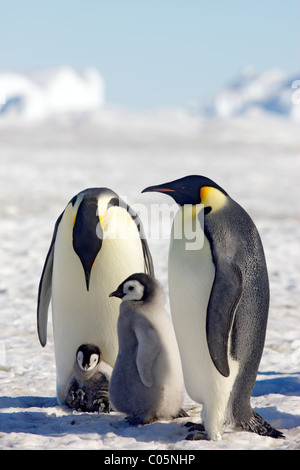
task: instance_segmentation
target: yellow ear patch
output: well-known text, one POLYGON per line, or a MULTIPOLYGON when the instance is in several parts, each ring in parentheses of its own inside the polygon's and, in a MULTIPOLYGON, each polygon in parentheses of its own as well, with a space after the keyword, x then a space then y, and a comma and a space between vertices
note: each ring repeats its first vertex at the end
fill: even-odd
POLYGON ((201 203, 204 204, 205 204, 206 199, 208 199, 210 191, 214 188, 212 188, 207 186, 200 188, 200 193, 201 203))
POLYGON ((101 225, 102 230, 103 228, 103 222, 104 216, 99 216, 99 220, 101 225))
POLYGON ((227 201, 227 196, 217 189, 212 187, 207 186, 200 188, 200 192, 201 202, 206 207, 210 206, 211 207, 213 211, 218 210, 225 206, 225 205, 227 201))

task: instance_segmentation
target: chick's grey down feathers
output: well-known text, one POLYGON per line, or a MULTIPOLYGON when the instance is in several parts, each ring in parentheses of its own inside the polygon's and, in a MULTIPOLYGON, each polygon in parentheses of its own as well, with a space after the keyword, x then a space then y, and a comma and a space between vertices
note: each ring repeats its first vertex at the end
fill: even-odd
MULTIPOLYGON (((111 409, 109 401, 109 374, 105 369, 101 360, 99 348, 97 348, 99 352, 99 359, 97 364, 92 370, 82 370, 79 366, 77 359, 75 360, 74 365, 73 375, 68 385, 66 403, 70 408, 79 409, 88 412, 101 412, 108 413, 111 409)), ((92 354, 94 351, 94 345, 83 345, 77 350, 83 349, 85 354, 84 361, 88 360, 88 354, 92 354)))

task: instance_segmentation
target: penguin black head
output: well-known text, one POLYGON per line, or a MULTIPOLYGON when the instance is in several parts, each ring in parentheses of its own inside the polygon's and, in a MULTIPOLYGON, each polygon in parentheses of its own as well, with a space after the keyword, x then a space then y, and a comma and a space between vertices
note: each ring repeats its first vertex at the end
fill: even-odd
POLYGON ((217 190, 227 197, 227 194, 222 188, 213 181, 205 176, 195 175, 190 175, 164 184, 153 186, 148 187, 143 190, 142 193, 155 191, 165 193, 172 197, 176 203, 182 206, 186 204, 196 205, 197 204, 204 203, 206 192, 203 188, 213 188, 217 190))
POLYGON ((82 344, 77 350, 76 354, 76 358, 79 368, 84 371, 89 371, 96 367, 97 365, 100 361, 101 353, 99 347, 94 344, 82 344))
POLYGON ((154 294, 157 287, 157 283, 153 277, 144 273, 137 273, 130 276, 120 284, 116 291, 112 292, 108 297, 117 297, 125 301, 129 300, 136 301, 147 301, 151 299, 154 294))

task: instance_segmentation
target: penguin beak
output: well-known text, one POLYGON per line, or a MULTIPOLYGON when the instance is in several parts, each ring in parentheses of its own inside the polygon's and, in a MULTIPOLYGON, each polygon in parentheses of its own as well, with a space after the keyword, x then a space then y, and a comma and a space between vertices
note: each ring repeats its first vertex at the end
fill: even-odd
POLYGON ((124 296, 123 289, 121 287, 117 287, 119 288, 115 291, 109 294, 109 297, 116 297, 121 298, 124 296))
POLYGON ((160 185, 150 186, 144 189, 141 193, 148 192, 159 192, 164 193, 172 197, 175 202, 181 206, 188 204, 196 204, 200 203, 200 197, 199 188, 196 179, 196 183, 192 184, 191 177, 187 178, 184 178, 166 183, 160 185))
POLYGON ((175 190, 171 188, 169 188, 165 185, 161 185, 157 186, 150 186, 146 188, 142 191, 142 193, 155 191, 160 192, 175 192, 175 190))
POLYGON ((171 182, 169 183, 165 183, 161 185, 150 186, 146 188, 142 191, 142 193, 149 192, 158 192, 163 193, 168 195, 174 199, 176 203, 181 204, 181 194, 178 190, 178 189, 174 183, 175 182, 171 182))

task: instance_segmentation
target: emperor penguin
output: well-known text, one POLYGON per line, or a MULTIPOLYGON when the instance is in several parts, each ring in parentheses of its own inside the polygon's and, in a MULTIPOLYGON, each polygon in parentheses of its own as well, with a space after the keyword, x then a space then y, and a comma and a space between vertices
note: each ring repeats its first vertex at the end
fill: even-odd
POLYGON ((89 412, 102 412, 107 413, 110 411, 109 396, 109 382, 111 377, 112 369, 109 365, 102 361, 100 348, 93 344, 83 344, 78 349, 76 353, 76 358, 74 364, 73 374, 67 386, 66 395, 66 404, 71 408, 78 409, 89 412))
POLYGON ((125 413, 127 421, 132 425, 146 424, 159 419, 170 419, 180 415, 184 387, 181 362, 177 343, 171 319, 164 307, 165 299, 163 291, 158 281, 151 276, 143 273, 137 273, 130 276, 120 284, 116 291, 112 292, 110 296, 122 299, 118 323, 119 352, 111 377, 109 395, 112 406, 115 410, 125 413))
POLYGON ((56 222, 52 239, 41 276, 38 293, 37 312, 37 326, 39 339, 42 346, 46 346, 48 310, 51 299, 52 303, 53 333, 56 368, 56 380, 57 398, 60 405, 65 402, 65 390, 72 373, 75 354, 79 345, 89 343, 95 344, 100 348, 103 360, 113 367, 118 352, 117 323, 119 311, 119 303, 117 299, 108 299, 109 294, 117 284, 138 270, 154 275, 152 258, 140 218, 115 192, 107 188, 88 188, 72 198, 56 222))
MULTIPOLYGON (((168 183, 146 188, 143 192, 157 191, 171 196, 180 207, 174 218, 170 240, 168 267, 169 290, 171 313, 180 350, 186 389, 190 397, 195 401, 203 404, 202 417, 207 437, 214 440, 220 439, 227 424, 263 435, 279 438, 283 436, 251 408, 250 399, 255 382, 264 345, 269 305, 269 282, 263 246, 256 226, 244 209, 230 197, 228 193, 212 180, 204 176, 192 175, 168 183)), ((194 438, 203 438, 199 432, 194 438)))

